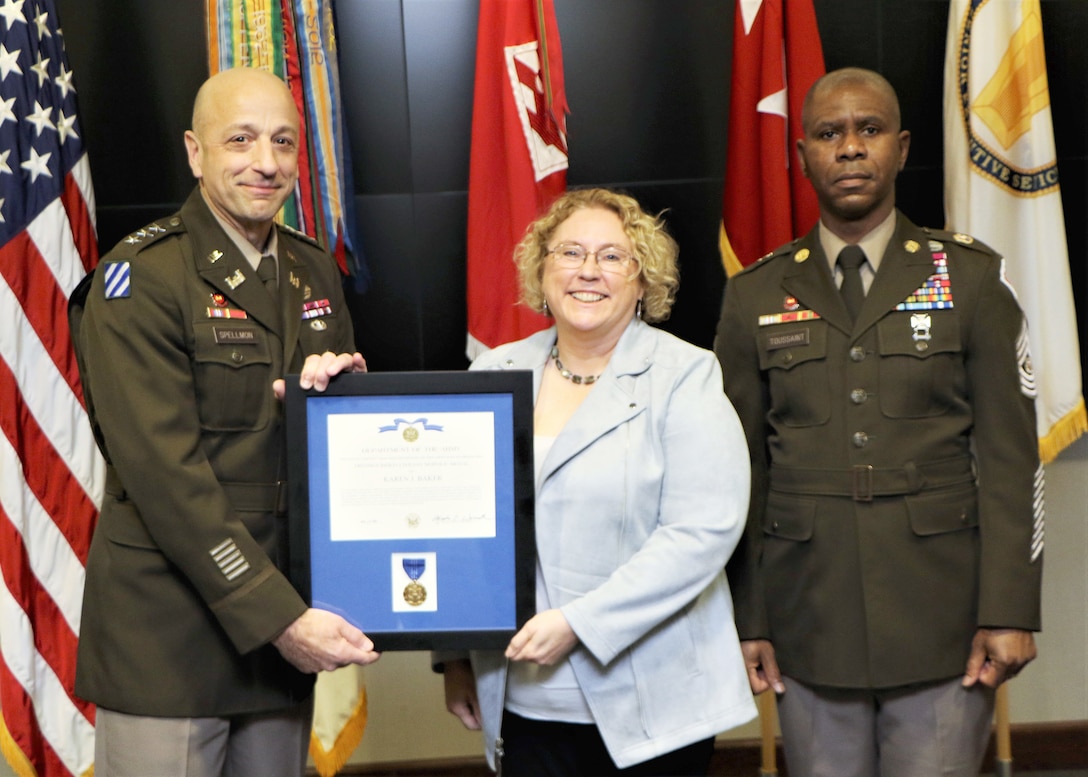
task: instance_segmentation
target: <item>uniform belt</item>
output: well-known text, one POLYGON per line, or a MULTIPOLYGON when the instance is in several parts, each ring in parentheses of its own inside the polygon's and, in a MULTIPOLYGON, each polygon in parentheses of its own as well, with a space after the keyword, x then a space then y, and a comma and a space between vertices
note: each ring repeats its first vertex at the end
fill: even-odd
POLYGON ((850 497, 856 501, 872 501, 874 497, 914 494, 930 488, 973 482, 975 475, 972 457, 957 457, 925 464, 909 462, 902 468, 878 468, 871 465, 856 465, 845 469, 772 467, 770 471, 770 488, 774 491, 794 494, 850 497))
POLYGON ((225 482, 221 484, 231 504, 235 510, 246 512, 270 512, 285 513, 287 509, 287 481, 278 481, 270 483, 239 483, 225 482))
MULTIPOLYGON (((268 483, 245 483, 225 482, 221 485, 234 510, 244 512, 268 512, 285 513, 287 509, 287 485, 286 480, 268 483)), ((110 466, 107 470, 105 491, 119 500, 127 499, 127 495, 114 469, 110 466)))

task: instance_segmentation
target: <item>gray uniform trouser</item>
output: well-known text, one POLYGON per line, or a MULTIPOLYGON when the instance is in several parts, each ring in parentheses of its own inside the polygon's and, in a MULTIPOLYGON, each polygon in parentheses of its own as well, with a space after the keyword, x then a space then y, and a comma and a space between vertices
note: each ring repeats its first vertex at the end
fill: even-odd
POLYGON ((299 777, 304 773, 310 736, 313 704, 312 697, 298 706, 282 710, 225 717, 175 718, 136 716, 98 708, 96 718, 95 777, 299 777))
POLYGON ((815 688, 785 677, 786 691, 777 700, 785 757, 791 777, 977 777, 990 737, 994 703, 994 690, 980 685, 963 689, 959 676, 947 682, 885 690, 815 688))

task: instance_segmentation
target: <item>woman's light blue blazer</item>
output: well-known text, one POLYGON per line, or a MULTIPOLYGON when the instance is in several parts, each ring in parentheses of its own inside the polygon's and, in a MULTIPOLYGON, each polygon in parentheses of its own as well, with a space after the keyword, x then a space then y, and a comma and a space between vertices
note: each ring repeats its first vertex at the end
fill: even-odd
MULTIPOLYGON (((581 642, 569 656, 574 672, 613 760, 623 769, 752 720, 756 713, 740 652, 724 568, 745 527, 750 485, 748 451, 740 422, 722 390, 722 376, 715 355, 633 318, 620 340, 604 373, 554 442, 536 482, 536 542, 549 601, 563 613, 581 642)), ((507 662, 499 650, 472 653, 488 760, 493 766, 503 707, 507 662)), ((472 369, 528 369, 534 372, 534 397, 557 335, 554 328, 486 352, 473 363, 472 369)))

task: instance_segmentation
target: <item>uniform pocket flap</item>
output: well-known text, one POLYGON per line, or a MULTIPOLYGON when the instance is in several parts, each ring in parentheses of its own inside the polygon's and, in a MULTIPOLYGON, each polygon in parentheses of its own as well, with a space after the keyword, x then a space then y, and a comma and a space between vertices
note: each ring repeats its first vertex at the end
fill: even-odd
POLYGON ((925 358, 934 354, 959 352, 961 348, 958 318, 950 311, 904 311, 887 316, 878 323, 879 352, 883 355, 897 355, 925 358))
POLYGON ((763 525, 763 532, 768 535, 794 541, 809 541, 812 536, 815 522, 816 504, 814 500, 787 495, 772 491, 769 495, 763 525))
POLYGON ((911 528, 917 536, 929 536, 963 530, 977 527, 979 523, 977 493, 972 485, 971 487, 933 493, 909 496, 905 497, 911 528))

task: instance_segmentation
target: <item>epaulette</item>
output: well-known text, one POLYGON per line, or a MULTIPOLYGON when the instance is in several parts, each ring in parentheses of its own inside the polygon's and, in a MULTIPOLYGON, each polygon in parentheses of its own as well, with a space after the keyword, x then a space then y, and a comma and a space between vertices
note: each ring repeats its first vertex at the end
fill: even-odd
POLYGON ((801 242, 801 237, 789 242, 762 256, 754 262, 743 269, 738 275, 751 272, 769 264, 769 260, 780 256, 796 254, 795 261, 804 261, 808 256, 808 249, 797 249, 798 244, 801 242), (796 258, 803 254, 804 258, 796 258))
POLYGON ((134 256, 165 236, 185 231, 181 218, 177 215, 173 215, 151 223, 131 233, 120 241, 119 241, 110 254, 129 256, 134 256))
POLYGON ((997 256, 998 252, 986 244, 972 236, 963 233, 946 230, 942 230, 923 227, 922 230, 933 238, 932 239, 942 243, 952 243, 962 247, 980 252, 985 254, 997 256))
POLYGON ((321 250, 324 250, 320 243, 313 237, 299 230, 288 225, 276 223, 280 230, 295 238, 302 240, 321 250))

